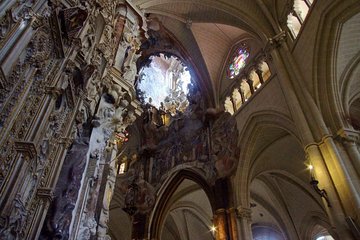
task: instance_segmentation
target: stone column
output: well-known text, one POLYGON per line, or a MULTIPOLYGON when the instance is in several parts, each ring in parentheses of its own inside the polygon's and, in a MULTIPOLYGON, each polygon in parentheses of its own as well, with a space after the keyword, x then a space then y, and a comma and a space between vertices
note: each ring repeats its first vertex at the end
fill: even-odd
POLYGON ((340 129, 337 134, 341 137, 341 141, 349 157, 354 168, 358 175, 359 177, 360 175, 360 155, 357 142, 359 142, 359 132, 354 130, 348 129, 340 129))
POLYGON ((132 217, 132 240, 141 240, 146 239, 146 232, 147 218, 146 214, 138 213, 137 213, 133 216, 132 217))
POLYGON ((255 71, 258 76, 260 83, 263 84, 264 82, 264 80, 262 74, 263 73, 261 69, 259 67, 259 65, 255 71))
POLYGON ((236 240, 239 236, 236 218, 236 209, 230 205, 229 197, 229 193, 228 189, 230 188, 229 184, 228 179, 224 178, 222 179, 218 179, 215 184, 214 189, 216 201, 216 210, 214 211, 213 222, 216 229, 215 232, 215 240, 236 240))
MULTIPOLYGON (((241 96, 242 103, 244 104, 245 103, 245 99, 244 90, 241 85, 240 83, 239 91, 241 96)), ((243 81, 242 79, 241 81, 243 81)))
POLYGON ((248 84, 249 85, 251 94, 254 94, 255 90, 254 92, 253 80, 249 77, 251 76, 247 76, 246 81, 248 84))
POLYGON ((53 190, 50 188, 43 187, 45 188, 38 188, 37 191, 36 196, 39 201, 39 204, 36 210, 35 217, 36 215, 35 220, 31 225, 35 227, 32 227, 30 232, 28 236, 29 239, 38 239, 41 231, 41 228, 37 227, 38 226, 42 226, 46 216, 46 214, 54 197, 53 190))
POLYGON ((222 208, 220 208, 216 210, 214 215, 213 218, 214 226, 216 227, 215 238, 217 240, 226 240, 230 238, 228 230, 227 218, 226 209, 222 208))
POLYGON ((313 167, 314 176, 310 176, 310 171, 309 174, 309 182, 312 177, 318 181, 317 187, 321 190, 325 190, 329 202, 331 207, 328 207, 328 203, 324 203, 325 208, 327 211, 328 216, 333 229, 336 234, 335 239, 339 239, 339 235, 343 239, 353 239, 349 230, 345 225, 345 219, 346 215, 344 211, 344 203, 341 199, 341 194, 339 194, 336 188, 333 183, 333 180, 328 170, 327 164, 326 164, 318 145, 314 143, 306 146, 305 149, 308 159, 308 161, 313 167))
POLYGON ((237 223, 237 209, 232 207, 228 209, 227 214, 228 212, 229 226, 231 239, 233 239, 235 240, 239 238, 237 223))
POLYGON ((238 239, 243 240, 245 240, 252 239, 251 220, 251 210, 252 209, 240 206, 236 209, 236 214, 238 219, 237 224, 238 232, 238 239))
POLYGON ((238 101, 242 101, 241 97, 241 93, 240 92, 239 87, 235 87, 234 89, 231 97, 233 105, 234 111, 235 112, 240 108, 241 104, 238 105, 238 103, 237 105, 238 101), (239 100, 238 94, 239 92, 240 98, 239 100))
POLYGON ((350 160, 347 155, 345 150, 341 149, 341 146, 336 145, 332 137, 325 137, 320 145, 320 151, 324 157, 327 168, 328 169, 335 187, 338 193, 345 210, 347 216, 350 216, 355 219, 359 219, 360 215, 360 180, 353 167, 350 160))

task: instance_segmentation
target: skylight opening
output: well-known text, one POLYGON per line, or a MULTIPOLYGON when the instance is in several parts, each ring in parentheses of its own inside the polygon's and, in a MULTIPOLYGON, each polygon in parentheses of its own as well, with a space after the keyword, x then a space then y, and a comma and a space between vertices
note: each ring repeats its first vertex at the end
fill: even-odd
POLYGON ((145 104, 149 104, 159 109, 169 113, 173 116, 178 112, 184 112, 188 105, 187 95, 191 84, 191 76, 187 67, 177 57, 171 56, 169 57, 162 54, 158 56, 150 56, 150 65, 142 67, 139 73, 139 81, 137 88, 142 94, 142 99, 145 104))

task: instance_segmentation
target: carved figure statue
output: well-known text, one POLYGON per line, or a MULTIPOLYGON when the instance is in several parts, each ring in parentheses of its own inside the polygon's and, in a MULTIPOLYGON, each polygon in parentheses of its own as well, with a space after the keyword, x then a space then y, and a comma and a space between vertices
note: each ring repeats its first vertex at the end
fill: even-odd
POLYGON ((108 93, 113 97, 115 102, 114 104, 117 105, 119 104, 121 100, 124 96, 126 92, 123 91, 121 87, 117 84, 111 84, 110 89, 108 93))
POLYGON ((123 118, 125 115, 127 111, 127 109, 126 109, 129 104, 128 100, 122 99, 119 105, 121 105, 117 108, 116 109, 114 114, 112 118, 112 122, 116 124, 122 124, 123 122, 123 118))
POLYGON ((125 67, 124 69, 123 78, 127 81, 131 83, 133 85, 135 83, 135 79, 137 74, 137 69, 135 63, 131 64, 130 65, 125 67))
MULTIPOLYGON (((100 89, 100 83, 101 82, 97 81, 96 77, 92 77, 89 84, 87 88, 87 100, 88 100, 90 104, 90 108, 91 114, 94 114, 95 109, 98 101, 100 97, 99 95, 100 89)), ((93 74, 96 76, 97 74, 97 72, 93 74)))

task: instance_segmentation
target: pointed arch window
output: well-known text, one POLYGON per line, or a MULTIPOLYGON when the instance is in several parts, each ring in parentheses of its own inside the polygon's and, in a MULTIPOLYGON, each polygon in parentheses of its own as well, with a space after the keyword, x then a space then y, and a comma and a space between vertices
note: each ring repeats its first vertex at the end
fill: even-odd
POLYGON ((232 79, 239 75, 239 74, 244 67, 245 67, 247 58, 249 57, 249 52, 247 48, 243 46, 241 47, 240 47, 236 50, 231 58, 227 71, 227 74, 228 78, 232 79))

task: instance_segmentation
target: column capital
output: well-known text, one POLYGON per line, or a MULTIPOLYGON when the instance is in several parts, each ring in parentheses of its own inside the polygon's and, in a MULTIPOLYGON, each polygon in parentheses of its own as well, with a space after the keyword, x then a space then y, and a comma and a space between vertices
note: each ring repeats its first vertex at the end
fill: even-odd
POLYGON ((235 211, 236 211, 236 213, 237 217, 241 219, 245 219, 249 221, 251 221, 251 214, 252 212, 250 208, 245 208, 247 207, 238 206, 240 207, 237 207, 235 211))
POLYGON ((48 200, 46 201, 51 202, 53 200, 54 196, 53 190, 51 188, 41 187, 37 189, 36 195, 41 199, 48 200))
POLYGON ((277 48, 279 47, 285 42, 286 38, 286 33, 285 31, 281 31, 281 32, 270 38, 268 38, 268 42, 266 47, 264 48, 269 51, 275 48, 277 48))
POLYGON ((353 129, 341 128, 341 129, 337 131, 337 137, 339 137, 340 138, 342 142, 347 143, 355 143, 359 141, 360 139, 360 132, 353 129))

